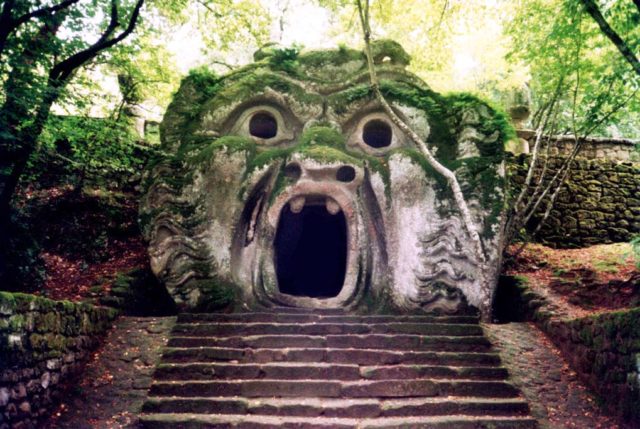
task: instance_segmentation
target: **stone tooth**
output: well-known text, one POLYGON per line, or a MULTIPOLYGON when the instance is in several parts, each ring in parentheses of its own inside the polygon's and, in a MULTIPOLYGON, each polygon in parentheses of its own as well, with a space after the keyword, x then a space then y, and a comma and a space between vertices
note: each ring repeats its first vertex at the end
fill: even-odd
POLYGON ((327 197, 326 200, 326 208, 329 213, 333 215, 339 213, 341 209, 339 205, 333 198, 327 197))
POLYGON ((305 204, 306 200, 304 196, 299 196, 294 198, 293 198, 289 203, 291 211, 296 214, 301 212, 305 204))

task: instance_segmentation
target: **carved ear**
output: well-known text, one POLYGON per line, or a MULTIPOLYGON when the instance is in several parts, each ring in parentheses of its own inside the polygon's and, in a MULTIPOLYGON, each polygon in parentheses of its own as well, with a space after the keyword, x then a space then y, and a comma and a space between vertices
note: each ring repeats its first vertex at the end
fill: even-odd
POLYGON ((371 43, 371 48, 374 64, 379 65, 379 64, 388 63, 405 68, 410 63, 411 57, 398 42, 388 39, 379 39, 381 40, 376 40, 371 43))

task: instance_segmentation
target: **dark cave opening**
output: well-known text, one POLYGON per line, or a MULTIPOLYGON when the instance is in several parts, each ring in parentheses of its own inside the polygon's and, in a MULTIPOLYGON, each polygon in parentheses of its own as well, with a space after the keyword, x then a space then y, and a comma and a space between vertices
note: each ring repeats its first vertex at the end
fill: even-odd
POLYGON ((329 298, 337 296, 342 288, 345 279, 347 258, 347 232, 346 219, 342 211, 334 215, 329 213, 324 204, 306 204, 299 213, 292 212, 288 203, 283 209, 279 221, 274 244, 276 273, 280 292, 291 295, 318 298, 329 298))

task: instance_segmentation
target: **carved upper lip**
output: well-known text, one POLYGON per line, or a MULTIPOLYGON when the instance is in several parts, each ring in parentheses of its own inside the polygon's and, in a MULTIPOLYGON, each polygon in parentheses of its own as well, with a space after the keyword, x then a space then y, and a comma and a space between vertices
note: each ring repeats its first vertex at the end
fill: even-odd
POLYGON ((305 205, 324 205, 330 214, 334 215, 342 211, 340 204, 330 196, 326 195, 310 195, 298 194, 300 195, 293 196, 289 199, 288 204, 293 213, 300 213, 305 205))
POLYGON ((339 183, 327 181, 301 181, 287 188, 277 197, 275 202, 270 208, 268 212, 268 219, 270 224, 275 228, 280 215, 281 210, 288 204, 294 213, 298 213, 303 209, 305 205, 324 205, 329 213, 334 214, 342 212, 346 215, 348 222, 352 216, 348 215, 355 212, 354 205, 355 207, 354 197, 351 192, 339 183))

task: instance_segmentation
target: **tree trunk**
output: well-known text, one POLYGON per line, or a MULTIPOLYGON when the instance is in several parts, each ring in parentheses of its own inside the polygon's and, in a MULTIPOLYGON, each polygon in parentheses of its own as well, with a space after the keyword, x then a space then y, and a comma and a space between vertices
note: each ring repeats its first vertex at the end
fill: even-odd
MULTIPOLYGON (((609 24, 604 17, 594 0, 580 0, 587 11, 598 25, 601 31, 615 46, 623 57, 632 67, 638 76, 640 76, 640 61, 629 46, 609 24)), ((640 0, 633 0, 636 5, 640 9, 640 0)))

